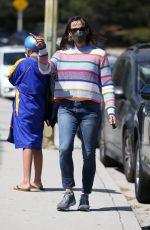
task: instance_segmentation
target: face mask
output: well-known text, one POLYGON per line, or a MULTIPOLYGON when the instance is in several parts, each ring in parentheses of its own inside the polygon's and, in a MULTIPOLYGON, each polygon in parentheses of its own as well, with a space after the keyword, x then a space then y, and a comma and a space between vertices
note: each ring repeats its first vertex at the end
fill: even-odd
POLYGON ((76 31, 73 35, 72 33, 72 39, 73 39, 75 43, 80 42, 82 42, 86 40, 86 32, 84 31, 78 31, 80 30, 76 31))
POLYGON ((30 56, 26 53, 25 52, 25 57, 28 58, 30 56))

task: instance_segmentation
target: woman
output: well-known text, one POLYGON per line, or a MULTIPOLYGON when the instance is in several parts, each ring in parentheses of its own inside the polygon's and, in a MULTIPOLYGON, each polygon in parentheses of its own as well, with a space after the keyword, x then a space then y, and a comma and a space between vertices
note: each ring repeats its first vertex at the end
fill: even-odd
POLYGON ((108 119, 110 124, 115 124, 116 120, 115 116, 114 95, 114 90, 111 78, 111 72, 105 50, 95 47, 92 40, 93 40, 92 32, 86 20, 79 16, 77 16, 70 19, 69 20, 60 45, 60 50, 56 52, 49 61, 45 43, 43 37, 36 37, 36 44, 39 49, 39 66, 41 73, 45 74, 57 72, 57 78, 55 83, 54 100, 60 102, 58 113, 59 139, 60 165, 62 177, 62 183, 65 190, 65 193, 62 200, 57 204, 57 210, 67 210, 68 208, 76 203, 75 197, 73 191, 73 187, 75 186, 74 175, 74 167, 72 157, 73 145, 76 132, 78 128, 80 128, 82 145, 83 163, 82 180, 83 185, 81 197, 79 204, 78 210, 83 211, 89 211, 89 194, 91 193, 95 174, 96 166, 95 157, 96 143, 101 121, 101 112, 100 108, 103 94, 106 109, 108 113, 108 119))
POLYGON ((12 118, 13 128, 14 143, 16 148, 23 148, 23 180, 21 184, 17 185, 14 189, 21 191, 29 191, 34 190, 38 191, 43 190, 43 186, 41 181, 42 167, 43 156, 42 155, 42 141, 44 124, 45 110, 45 96, 47 84, 47 76, 43 76, 39 71, 38 66, 38 50, 35 44, 35 40, 32 36, 28 36, 25 40, 25 50, 26 58, 18 60, 12 68, 8 76, 10 83, 17 88, 16 93, 15 99, 13 105, 13 114, 12 118), (31 174, 32 158, 34 159, 35 175, 33 183, 30 182, 31 178, 31 174))

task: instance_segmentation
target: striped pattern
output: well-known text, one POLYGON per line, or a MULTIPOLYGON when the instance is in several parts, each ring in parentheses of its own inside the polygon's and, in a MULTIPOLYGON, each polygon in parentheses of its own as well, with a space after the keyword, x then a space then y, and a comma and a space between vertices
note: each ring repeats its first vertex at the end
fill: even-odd
POLYGON ((51 73, 57 72, 57 80, 56 78, 54 97, 57 102, 61 99, 82 100, 92 100, 101 104, 102 96, 103 95, 106 108, 109 114, 114 114, 115 110, 114 101, 114 89, 111 78, 111 72, 106 54, 104 50, 92 46, 88 46, 80 49, 74 48, 70 48, 66 50, 55 51, 55 53, 49 61, 48 60, 47 50, 45 49, 39 51, 39 67, 41 72, 46 74, 51 73))
POLYGON ((16 62, 11 69, 8 74, 8 79, 11 77, 14 72, 16 68, 19 64, 21 62, 27 58, 22 58, 17 61, 16 62))

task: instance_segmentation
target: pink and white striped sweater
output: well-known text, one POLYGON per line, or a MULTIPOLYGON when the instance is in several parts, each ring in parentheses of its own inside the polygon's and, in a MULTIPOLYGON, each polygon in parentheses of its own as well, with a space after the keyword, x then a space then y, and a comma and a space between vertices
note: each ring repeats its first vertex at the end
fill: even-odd
POLYGON ((48 62, 48 54, 46 48, 39 50, 39 65, 40 71, 44 74, 52 73, 56 72, 57 74, 55 85, 54 97, 55 101, 60 101, 61 99, 80 100, 91 100, 101 104, 103 95, 106 111, 107 109, 108 114, 114 114, 115 112, 114 93, 114 89, 111 78, 111 71, 105 51, 99 48, 90 45, 83 48, 70 48, 66 50, 62 50, 56 51, 50 60, 48 62))

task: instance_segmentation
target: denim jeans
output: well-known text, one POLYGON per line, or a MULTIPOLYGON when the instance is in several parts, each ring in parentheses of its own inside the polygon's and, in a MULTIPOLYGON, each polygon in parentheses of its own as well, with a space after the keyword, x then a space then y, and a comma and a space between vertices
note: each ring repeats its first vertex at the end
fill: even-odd
POLYGON ((100 106, 99 104, 92 101, 73 101, 65 99, 61 101, 58 111, 59 140, 60 165, 62 178, 62 182, 64 189, 75 186, 74 175, 74 168, 72 156, 72 153, 74 145, 74 140, 78 127, 80 130, 82 144, 83 164, 82 175, 83 193, 91 193, 92 188, 96 169, 96 163, 95 154, 97 139, 101 121, 101 117, 100 106))

